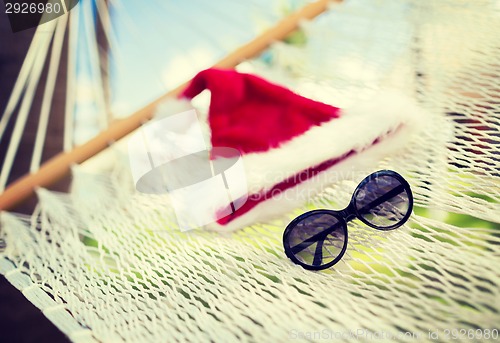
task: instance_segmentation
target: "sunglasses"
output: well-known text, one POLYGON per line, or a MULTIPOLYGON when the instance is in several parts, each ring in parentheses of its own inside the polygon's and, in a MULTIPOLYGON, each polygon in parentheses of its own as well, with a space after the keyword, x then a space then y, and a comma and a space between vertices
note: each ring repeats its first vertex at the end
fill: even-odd
POLYGON ((408 182, 399 174, 390 170, 381 170, 366 177, 356 188, 349 204, 345 209, 339 211, 322 209, 309 211, 295 218, 286 228, 283 235, 283 243, 286 256, 295 263, 309 270, 321 270, 331 267, 339 261, 346 251, 348 240, 347 223, 356 218, 371 227, 380 230, 390 230, 398 228, 406 222, 411 214, 413 206, 413 196, 408 182))

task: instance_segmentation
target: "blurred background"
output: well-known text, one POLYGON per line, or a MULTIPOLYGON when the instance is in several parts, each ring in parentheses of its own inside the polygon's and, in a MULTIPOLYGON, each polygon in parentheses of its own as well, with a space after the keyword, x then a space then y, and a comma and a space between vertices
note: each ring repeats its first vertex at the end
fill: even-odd
MULTIPOLYGON (((35 172, 42 163, 61 151, 69 151, 107 128, 113 120, 126 117, 188 80, 197 72, 208 67, 270 27, 280 19, 307 2, 295 0, 264 1, 258 0, 241 2, 221 1, 214 7, 200 1, 154 1, 146 5, 131 1, 82 1, 72 9, 71 20, 65 15, 59 19, 41 25, 35 35, 35 28, 12 34, 7 15, 2 15, 1 60, 2 73, 0 98, 2 107, 0 126, 2 172, 0 179, 0 189, 28 172, 35 172)), ((54 186, 62 191, 68 183, 54 186)))

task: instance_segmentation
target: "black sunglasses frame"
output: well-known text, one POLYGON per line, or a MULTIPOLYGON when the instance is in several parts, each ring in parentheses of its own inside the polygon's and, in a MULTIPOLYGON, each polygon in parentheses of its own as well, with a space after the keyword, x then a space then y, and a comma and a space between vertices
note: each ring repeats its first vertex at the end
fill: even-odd
MULTIPOLYGON (((380 170, 369 175, 358 184, 351 198, 349 205, 344 210, 335 210, 321 209, 309 211, 298 216, 287 225, 283 235, 283 243, 285 254, 289 258, 295 263, 309 270, 321 270, 329 268, 341 260, 347 248, 348 242, 348 232, 347 225, 351 220, 356 219, 377 230, 387 231, 395 229, 401 226, 408 220, 411 215, 413 207, 413 195, 409 184, 401 175, 394 171, 390 170, 380 170), (295 255, 292 250, 288 237, 297 224, 312 215, 318 214, 327 214, 335 217, 339 222, 334 226, 341 225, 345 237, 343 246, 340 253, 334 260, 323 265, 312 265, 301 262, 295 255), (406 191, 409 205, 407 212, 401 220, 394 224, 386 227, 382 226, 378 226, 368 221, 361 215, 356 203, 357 194, 369 182, 383 176, 389 176, 398 180, 403 188, 401 192, 406 191)), ((392 191, 390 191, 382 197, 375 200, 378 204, 371 203, 365 207, 373 208, 386 201, 395 195, 390 196, 392 191)), ((310 239, 317 237, 325 236, 332 232, 331 227, 309 238, 309 246, 319 240, 310 239)))

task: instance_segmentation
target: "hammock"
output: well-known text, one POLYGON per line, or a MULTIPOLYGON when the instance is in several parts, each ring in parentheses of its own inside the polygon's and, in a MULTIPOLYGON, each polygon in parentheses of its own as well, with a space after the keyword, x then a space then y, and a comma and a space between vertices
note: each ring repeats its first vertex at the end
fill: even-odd
MULTIPOLYGON (((413 137, 406 150, 383 160, 371 170, 355 170, 350 180, 336 183, 307 205, 274 222, 256 225, 228 234, 194 230, 182 233, 176 226, 173 212, 163 197, 135 194, 128 167, 125 138, 105 149, 107 138, 120 138, 126 132, 102 133, 93 144, 76 149, 79 156, 67 153, 64 168, 102 150, 86 162, 72 168, 73 181, 69 194, 37 189, 39 204, 31 216, 2 212, 0 236, 4 242, 0 262, 0 272, 73 341, 264 341, 356 339, 408 340, 489 339, 498 337, 500 298, 499 246, 500 242, 500 135, 499 66, 497 53, 500 46, 495 33, 500 31, 499 7, 489 1, 377 1, 358 0, 329 6, 323 1, 306 6, 251 43, 223 61, 224 66, 249 71, 286 86, 307 97, 337 104, 358 101, 382 87, 395 86, 416 99, 432 116, 421 135, 413 137), (355 221, 349 227, 349 245, 345 257, 333 268, 319 272, 306 271, 286 258, 281 241, 284 228, 292 217, 314 208, 341 208, 347 204, 357 183, 371 172, 382 168, 393 169, 404 175, 412 186, 416 208, 406 225, 392 232, 377 232, 355 221), (260 55, 249 59, 268 45, 272 36, 285 38, 302 16, 310 19, 325 10, 317 19, 304 23, 287 40, 275 42, 260 55)), ((132 122, 121 127, 136 128, 152 111, 156 103, 133 115, 132 122)), ((13 199, 19 187, 4 191, 2 206, 13 199)), ((206 110, 206 102, 201 98, 196 105, 201 112, 206 110)))

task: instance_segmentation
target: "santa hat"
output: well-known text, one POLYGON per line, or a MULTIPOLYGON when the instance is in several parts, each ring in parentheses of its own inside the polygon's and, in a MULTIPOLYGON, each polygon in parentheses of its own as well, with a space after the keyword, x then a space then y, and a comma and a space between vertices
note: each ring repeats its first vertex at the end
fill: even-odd
MULTIPOLYGON (((333 182, 352 175, 354 171, 373 167, 384 156, 404 146, 410 132, 417 128, 423 114, 411 100, 399 94, 391 93, 379 94, 373 101, 357 105, 348 109, 342 109, 309 99, 254 75, 241 73, 234 70, 209 69, 198 73, 178 98, 189 101, 206 89, 211 92, 208 120, 212 148, 224 147, 237 149, 241 154, 249 195, 235 209, 234 202, 239 199, 232 199, 219 211, 215 211, 213 223, 208 227, 220 230, 232 230, 272 219, 301 205, 333 182), (220 213, 228 214, 221 217, 220 213)), ((164 104, 159 112, 169 111, 164 104)))

